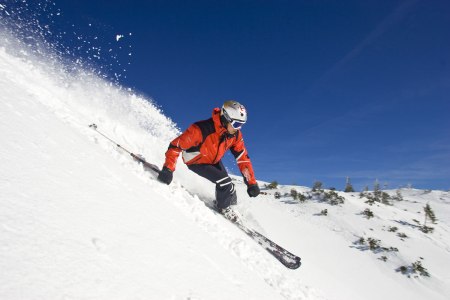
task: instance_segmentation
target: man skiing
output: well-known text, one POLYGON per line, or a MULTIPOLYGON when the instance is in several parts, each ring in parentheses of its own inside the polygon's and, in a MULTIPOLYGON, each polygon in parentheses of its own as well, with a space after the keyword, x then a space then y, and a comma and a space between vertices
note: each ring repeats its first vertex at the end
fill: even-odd
POLYGON ((250 197, 255 197, 259 195, 260 190, 255 178, 253 168, 244 143, 241 128, 247 121, 247 113, 245 107, 238 102, 230 100, 225 102, 221 108, 214 108, 211 118, 206 120, 197 122, 193 124, 184 132, 170 143, 167 151, 165 154, 166 158, 162 171, 159 173, 158 180, 167 184, 171 183, 179 154, 182 153, 183 160, 190 170, 216 184, 216 209, 226 217, 230 219, 235 219, 233 212, 229 205, 236 204, 237 200, 236 192, 233 184, 221 160, 226 151, 230 149, 236 160, 245 182, 247 186, 247 192, 250 197))

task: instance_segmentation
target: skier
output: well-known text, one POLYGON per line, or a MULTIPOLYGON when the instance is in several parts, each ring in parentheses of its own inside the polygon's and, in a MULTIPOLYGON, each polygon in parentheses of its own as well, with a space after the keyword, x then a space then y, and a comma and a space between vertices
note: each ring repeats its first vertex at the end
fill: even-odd
POLYGON ((236 216, 229 206, 237 203, 237 198, 235 188, 221 160, 226 151, 230 149, 236 160, 245 182, 247 186, 247 192, 250 197, 255 197, 259 195, 260 190, 256 180, 251 162, 244 144, 241 128, 247 121, 247 112, 244 106, 237 102, 231 100, 225 102, 221 108, 214 108, 211 118, 206 120, 197 122, 193 124, 183 133, 171 142, 165 155, 166 157, 164 165, 157 179, 166 184, 171 184, 179 155, 182 151, 183 160, 190 170, 216 184, 216 199, 215 208, 227 218, 233 221, 236 221, 236 216))

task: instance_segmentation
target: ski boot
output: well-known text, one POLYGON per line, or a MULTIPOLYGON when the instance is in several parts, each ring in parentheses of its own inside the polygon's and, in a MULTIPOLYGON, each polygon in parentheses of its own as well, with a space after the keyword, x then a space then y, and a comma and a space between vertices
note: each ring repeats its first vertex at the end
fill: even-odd
POLYGON ((221 209, 220 210, 219 212, 227 219, 232 222, 235 223, 239 221, 239 218, 236 212, 229 206, 229 207, 221 209))

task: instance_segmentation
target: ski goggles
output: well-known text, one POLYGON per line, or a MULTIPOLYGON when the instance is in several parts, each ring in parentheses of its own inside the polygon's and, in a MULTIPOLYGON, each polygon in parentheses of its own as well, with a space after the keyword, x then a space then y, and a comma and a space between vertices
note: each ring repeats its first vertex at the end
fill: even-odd
POLYGON ((241 129, 242 125, 243 125, 246 123, 244 122, 239 121, 235 120, 231 120, 233 121, 229 122, 233 128, 238 130, 241 129))
POLYGON ((239 120, 235 120, 230 117, 226 111, 222 109, 222 111, 223 115, 228 123, 230 123, 233 128, 237 130, 241 129, 242 125, 246 124, 245 123, 245 122, 239 120))

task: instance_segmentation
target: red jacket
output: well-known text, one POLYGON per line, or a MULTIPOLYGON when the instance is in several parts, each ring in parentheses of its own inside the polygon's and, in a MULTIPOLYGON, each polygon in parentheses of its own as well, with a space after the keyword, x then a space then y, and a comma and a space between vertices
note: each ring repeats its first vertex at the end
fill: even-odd
POLYGON ((182 134, 171 142, 166 153, 166 158, 164 166, 173 171, 175 170, 178 157, 182 151, 183 160, 186 165, 197 164, 216 164, 221 160, 226 151, 230 149, 236 159, 239 169, 249 185, 257 183, 254 174, 253 168, 251 162, 244 144, 242 133, 239 129, 234 135, 230 135, 225 127, 222 126, 220 119, 220 108, 215 108, 210 119, 194 123, 182 134))

